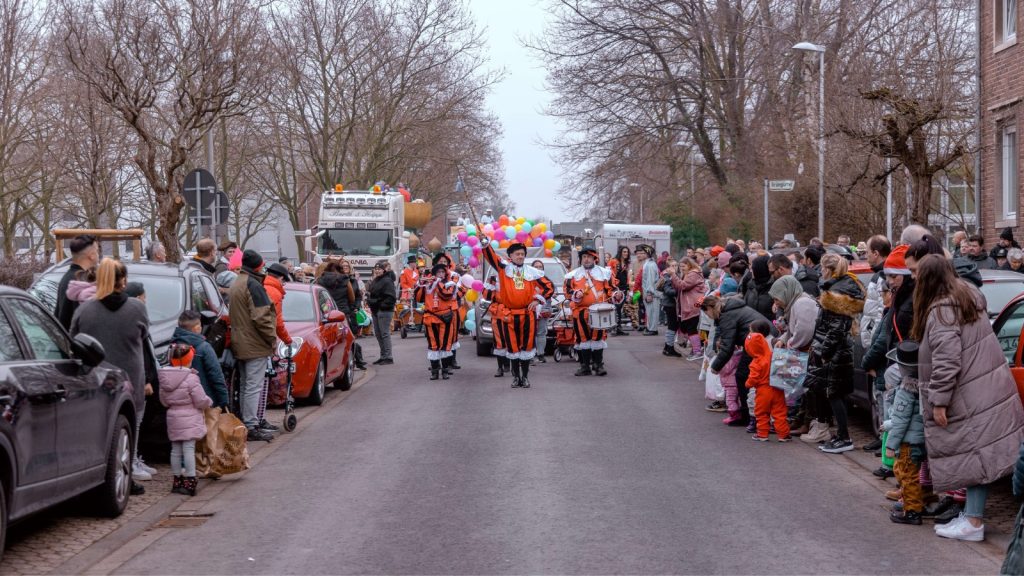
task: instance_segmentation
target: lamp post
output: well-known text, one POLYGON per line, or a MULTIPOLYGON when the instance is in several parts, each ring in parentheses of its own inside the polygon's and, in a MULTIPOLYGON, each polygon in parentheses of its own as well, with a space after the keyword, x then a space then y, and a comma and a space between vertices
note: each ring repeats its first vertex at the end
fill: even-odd
POLYGON ((819 204, 818 225, 818 237, 824 241, 824 214, 825 210, 824 191, 824 160, 825 150, 824 127, 824 77, 825 63, 824 59, 825 47, 808 42, 801 42, 793 46, 794 50, 805 52, 816 52, 819 56, 819 129, 818 138, 819 142, 818 151, 819 204))
MULTIPOLYGON (((644 202, 643 193, 641 189, 640 194, 640 223, 644 223, 644 202)), ((635 182, 632 182, 627 185, 631 188, 639 188, 641 185, 635 182)))

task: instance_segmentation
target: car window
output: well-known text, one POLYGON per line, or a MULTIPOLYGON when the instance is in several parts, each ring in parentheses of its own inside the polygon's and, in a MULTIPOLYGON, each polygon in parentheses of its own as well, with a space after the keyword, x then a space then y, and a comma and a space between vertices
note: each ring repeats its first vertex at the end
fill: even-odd
POLYGON ((0 362, 7 362, 23 360, 24 358, 12 326, 2 311, 0 311, 0 362))
POLYGON ((546 278, 552 282, 557 289, 563 286, 565 274, 566 272, 564 267, 559 263, 551 262, 544 263, 545 274, 546 278))
POLYGON ((316 290, 317 297, 321 316, 321 318, 326 318, 327 314, 337 308, 329 293, 324 290, 316 290))
POLYGON ((1002 315, 1002 325, 997 328, 997 338, 1003 351, 1008 363, 1012 363, 1018 347, 1020 334, 1022 327, 1024 327, 1024 301, 1014 304, 1013 308, 1002 315))
POLYGON ((221 303, 221 299, 220 294, 215 284, 211 278, 204 274, 197 275, 207 295, 207 300, 211 305, 213 310, 219 310, 221 303))
POLYGON ((282 304, 282 312, 285 322, 316 322, 312 300, 311 292, 301 291, 287 291, 282 304))
POLYGON ((142 282, 146 290, 146 308, 151 323, 158 323, 173 319, 177 319, 184 308, 184 301, 183 278, 176 276, 153 276, 137 275, 129 279, 142 282))
POLYGON ((24 299, 13 299, 8 301, 15 321, 25 335, 35 359, 42 360, 64 360, 70 358, 70 346, 66 335, 56 323, 39 305, 24 299))
POLYGON ((208 294, 200 279, 201 275, 197 274, 193 274, 190 279, 191 291, 191 308, 196 312, 201 312, 215 309, 208 294))
POLYGON ((1000 313, 1009 301, 1024 291, 1024 282, 1018 281, 997 281, 983 283, 981 290, 986 299, 988 312, 990 316, 994 316, 1000 313))

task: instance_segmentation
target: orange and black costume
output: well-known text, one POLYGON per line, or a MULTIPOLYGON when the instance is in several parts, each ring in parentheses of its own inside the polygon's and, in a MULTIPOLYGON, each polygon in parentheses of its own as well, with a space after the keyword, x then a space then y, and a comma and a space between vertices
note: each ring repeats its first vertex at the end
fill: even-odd
MULTIPOLYGON (((575 347, 578 351, 580 366, 576 373, 577 377, 594 373, 603 376, 607 374, 603 362, 603 353, 607 346, 608 329, 593 329, 589 321, 590 313, 589 306, 600 303, 611 303, 616 280, 610 269, 595 265, 589 268, 581 266, 568 273, 565 278, 565 293, 569 299, 573 317, 573 330, 575 341, 575 347)), ((591 252, 595 257, 597 252, 591 252)))
POLYGON ((438 380, 439 373, 446 379, 450 378, 453 355, 453 348, 457 343, 459 315, 458 316, 457 284, 450 279, 446 268, 442 265, 435 265, 430 277, 421 279, 415 290, 415 301, 424 305, 423 323, 428 345, 427 357, 430 362, 431 380, 438 380))
MULTIPOLYGON (((535 356, 535 337, 537 317, 540 304, 546 303, 554 294, 554 285, 545 277, 543 272, 530 266, 514 264, 499 257, 491 247, 485 244, 483 251, 484 258, 496 270, 496 282, 494 290, 494 301, 500 304, 502 339, 514 378, 513 387, 529 387, 528 376, 530 360, 535 356)), ((525 253, 526 247, 521 244, 512 244, 507 250, 510 255, 519 249, 525 253)), ((492 319, 496 316, 492 310, 492 319)))
POLYGON ((510 361, 508 357, 504 337, 505 332, 504 325, 504 308, 500 302, 496 301, 497 286, 497 275, 491 275, 485 283, 482 297, 490 303, 488 310, 490 314, 493 338, 492 354, 496 359, 498 367, 495 377, 502 377, 507 372, 511 372, 510 361))

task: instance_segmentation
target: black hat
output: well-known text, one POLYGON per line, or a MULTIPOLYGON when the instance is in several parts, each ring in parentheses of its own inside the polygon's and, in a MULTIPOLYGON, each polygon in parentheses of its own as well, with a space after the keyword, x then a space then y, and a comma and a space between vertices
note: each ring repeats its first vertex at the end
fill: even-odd
POLYGON ((585 255, 590 255, 594 257, 594 258, 598 258, 598 253, 596 249, 592 247, 585 247, 580 249, 578 255, 581 259, 585 255))
POLYGON ((904 366, 915 367, 918 365, 918 354, 919 346, 917 342, 906 340, 898 344, 896 348, 890 351, 886 356, 890 360, 904 366))
POLYGON ((414 254, 409 254, 407 258, 407 263, 417 263, 417 256, 414 254))
POLYGON ((648 245, 644 244, 640 244, 635 247, 634 253, 639 252, 645 252, 649 256, 653 255, 654 251, 653 248, 648 245))
POLYGON ((128 282, 125 287, 123 291, 127 296, 132 297, 138 297, 145 294, 145 289, 143 283, 135 281, 133 282, 128 282))
POLYGON ((446 266, 451 265, 452 260, 449 255, 444 252, 440 252, 434 256, 432 264, 435 266, 443 259, 446 263, 447 262, 446 266))
POLYGON ((446 277, 447 273, 447 265, 440 263, 435 263, 431 269, 431 274, 436 277, 446 277))
POLYGON ((290 276, 287 270, 282 264, 275 262, 267 267, 267 273, 273 275, 277 277, 286 279, 290 279, 290 276))
POLYGON ((524 253, 528 250, 524 243, 516 242, 509 245, 506 250, 506 253, 511 256, 511 254, 517 251, 522 250, 524 253))
POLYGON ((1005 227, 1001 232, 999 238, 1003 240, 1012 241, 1014 240, 1013 231, 1011 227, 1005 227))
POLYGON ((992 253, 993 257, 998 259, 1007 257, 1008 250, 1004 247, 998 246, 993 249, 992 253))
POLYGON ((242 266, 254 271, 259 270, 263 265, 264 261, 261 255, 253 249, 247 249, 243 252, 242 261, 242 266))

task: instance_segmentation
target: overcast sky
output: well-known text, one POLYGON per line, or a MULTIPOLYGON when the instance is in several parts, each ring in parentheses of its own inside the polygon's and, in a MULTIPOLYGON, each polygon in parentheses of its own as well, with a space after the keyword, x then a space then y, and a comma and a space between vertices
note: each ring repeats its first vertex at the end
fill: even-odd
POLYGON ((557 135, 559 127, 553 120, 543 115, 542 110, 549 100, 544 88, 545 72, 540 63, 518 40, 541 34, 546 24, 545 0, 469 0, 468 4, 479 25, 486 29, 491 67, 505 68, 507 75, 503 82, 497 85, 488 100, 489 107, 500 119, 504 132, 500 147, 503 154, 508 194, 516 204, 518 215, 529 217, 544 216, 555 222, 572 220, 565 203, 554 194, 561 185, 560 170, 540 141, 550 141, 557 135))

